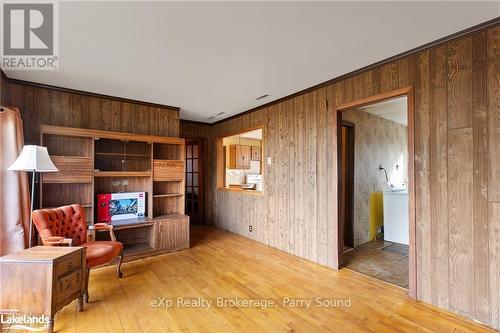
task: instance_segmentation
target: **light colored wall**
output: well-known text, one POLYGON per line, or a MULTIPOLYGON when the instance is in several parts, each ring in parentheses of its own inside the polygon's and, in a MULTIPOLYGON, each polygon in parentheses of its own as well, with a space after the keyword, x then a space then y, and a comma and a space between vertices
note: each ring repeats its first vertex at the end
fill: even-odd
POLYGON ((342 111, 342 119, 355 124, 354 193, 354 247, 369 241, 369 201, 370 193, 384 190, 385 175, 383 171, 378 170, 379 163, 386 168, 390 182, 398 182, 407 181, 408 177, 407 163, 408 159, 407 150, 407 127, 360 110, 342 111))

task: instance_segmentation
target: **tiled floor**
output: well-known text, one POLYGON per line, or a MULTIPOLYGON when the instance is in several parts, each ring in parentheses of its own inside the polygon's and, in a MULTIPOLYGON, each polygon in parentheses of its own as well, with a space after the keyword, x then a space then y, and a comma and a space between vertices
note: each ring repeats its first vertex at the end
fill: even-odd
POLYGON ((344 252, 344 266, 356 271, 408 289, 408 270, 409 266, 408 257, 408 246, 406 245, 379 240, 373 240, 361 245, 354 249, 344 252))

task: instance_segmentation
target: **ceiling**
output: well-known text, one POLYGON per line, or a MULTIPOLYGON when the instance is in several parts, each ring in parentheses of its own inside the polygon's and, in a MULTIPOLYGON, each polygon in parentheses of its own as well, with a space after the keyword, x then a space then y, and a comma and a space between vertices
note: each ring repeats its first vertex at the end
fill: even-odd
POLYGON ((407 97, 402 97, 393 99, 381 102, 360 108, 361 110, 394 122, 407 126, 407 97))
POLYGON ((262 138, 262 129, 259 129, 255 130, 243 133, 238 136, 242 138, 256 139, 261 140, 262 138))
POLYGON ((60 22, 59 35, 59 71, 6 71, 9 77, 68 88, 181 107, 181 119, 214 122, 280 98, 491 19, 500 16, 500 2, 427 1, 415 2, 160 2, 133 2, 129 1, 87 2, 61 1, 59 9, 60 22), (270 95, 260 100, 255 99, 264 94, 270 95))
POLYGON ((229 143, 230 144, 236 140, 243 139, 262 140, 262 129, 257 129, 255 130, 246 132, 233 135, 229 136, 223 138, 224 144, 225 145, 229 143))

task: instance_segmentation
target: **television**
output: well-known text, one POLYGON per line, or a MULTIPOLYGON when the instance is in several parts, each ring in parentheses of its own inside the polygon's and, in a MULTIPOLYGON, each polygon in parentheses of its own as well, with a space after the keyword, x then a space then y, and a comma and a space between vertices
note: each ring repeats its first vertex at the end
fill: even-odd
POLYGON ((145 192, 128 192, 124 193, 117 193, 97 194, 97 218, 98 222, 110 222, 120 220, 138 218, 144 217, 146 213, 145 197, 145 192))

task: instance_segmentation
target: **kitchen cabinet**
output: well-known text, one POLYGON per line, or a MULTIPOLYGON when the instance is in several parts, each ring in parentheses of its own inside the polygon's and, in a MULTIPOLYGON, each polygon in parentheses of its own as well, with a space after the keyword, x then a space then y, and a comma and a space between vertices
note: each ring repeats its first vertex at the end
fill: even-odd
POLYGON ((251 153, 251 146, 241 145, 229 145, 229 169, 250 169, 251 153))

